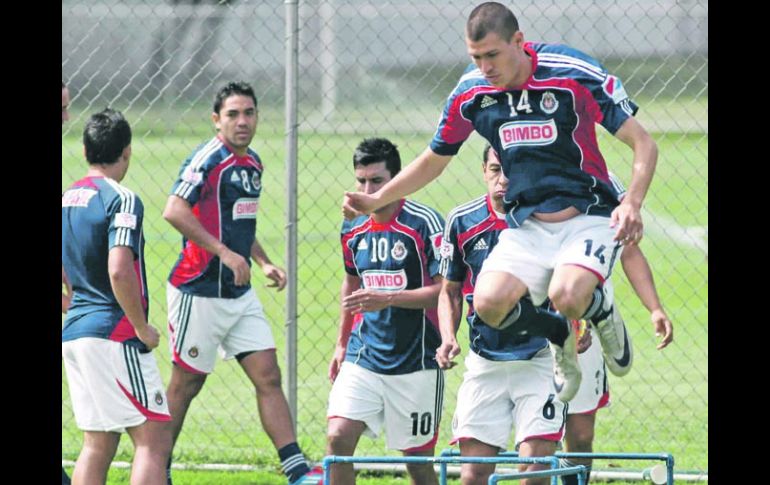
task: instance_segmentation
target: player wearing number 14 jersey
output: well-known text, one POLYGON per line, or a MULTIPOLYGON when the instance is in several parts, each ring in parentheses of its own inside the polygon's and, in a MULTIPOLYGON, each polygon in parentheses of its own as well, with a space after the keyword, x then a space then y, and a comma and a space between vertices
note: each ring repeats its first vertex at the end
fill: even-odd
MULTIPOLYGON (((621 245, 636 245, 644 233, 640 208, 652 179, 657 159, 657 147, 651 136, 634 117, 637 107, 626 93, 621 82, 588 55, 564 45, 527 42, 511 9, 498 2, 484 2, 472 10, 465 25, 465 48, 473 62, 448 98, 431 145, 395 178, 375 193, 346 193, 342 210, 369 212, 415 192, 439 176, 473 131, 485 138, 499 156, 503 171, 510 182, 503 200, 508 225, 480 271, 474 289, 474 307, 478 318, 495 329, 513 328, 530 333, 542 325, 534 308, 549 297, 555 309, 569 319, 584 319, 593 322, 611 372, 619 376, 629 373, 632 365, 632 351, 625 325, 604 284, 621 252, 621 245), (613 197, 605 164, 594 132, 598 123, 633 150, 633 171, 627 197, 620 203, 613 197)), ((555 364, 558 396, 568 402, 578 391, 581 375, 576 356, 574 334, 569 327, 549 340, 555 364)))
MULTIPOLYGON (((437 437, 443 397, 443 375, 434 358, 440 340, 435 307, 439 290, 439 250, 444 221, 436 211, 420 203, 402 199, 386 206, 369 215, 361 215, 343 223, 341 238, 345 272, 342 288, 341 320, 336 349, 330 365, 329 376, 333 382, 327 414, 329 420, 327 454, 351 456, 362 433, 375 438, 384 428, 388 447, 410 455, 433 456, 437 437)), ((353 157, 355 174, 359 190, 373 192, 400 171, 400 158, 396 146, 386 139, 366 139, 358 146, 353 157)), ((436 484, 437 480, 431 465, 409 465, 408 470, 415 484, 436 484)), ((332 484, 350 484, 355 482, 352 465, 332 465, 332 484)))

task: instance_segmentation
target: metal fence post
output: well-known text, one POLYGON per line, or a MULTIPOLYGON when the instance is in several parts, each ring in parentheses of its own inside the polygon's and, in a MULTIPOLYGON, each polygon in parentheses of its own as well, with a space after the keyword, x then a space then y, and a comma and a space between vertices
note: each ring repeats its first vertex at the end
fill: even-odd
POLYGON ((286 261, 288 273, 288 282, 286 308, 286 352, 287 398, 295 429, 297 429, 297 286, 298 279, 297 248, 297 98, 298 36, 298 0, 285 0, 286 22, 285 118, 286 136, 286 185, 287 211, 286 236, 287 240, 286 253, 286 261))

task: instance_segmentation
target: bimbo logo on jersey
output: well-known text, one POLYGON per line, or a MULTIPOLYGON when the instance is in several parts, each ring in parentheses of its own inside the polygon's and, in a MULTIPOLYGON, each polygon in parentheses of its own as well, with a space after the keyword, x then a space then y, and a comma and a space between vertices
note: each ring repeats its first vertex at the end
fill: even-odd
POLYGON ((402 270, 367 270, 362 273, 363 282, 366 289, 376 289, 386 291, 396 291, 406 289, 407 283, 406 271, 402 270))
POLYGON ((97 194, 96 190, 81 188, 66 191, 62 197, 62 207, 87 207, 90 200, 93 196, 97 194))
POLYGON ((519 121, 509 122, 501 125, 498 131, 503 149, 515 146, 539 146, 551 144, 557 139, 557 129, 554 120, 551 119, 546 121, 519 121))
POLYGON ((258 206, 258 199, 254 198, 241 198, 236 201, 233 206, 233 220, 244 219, 255 219, 256 217, 258 206))

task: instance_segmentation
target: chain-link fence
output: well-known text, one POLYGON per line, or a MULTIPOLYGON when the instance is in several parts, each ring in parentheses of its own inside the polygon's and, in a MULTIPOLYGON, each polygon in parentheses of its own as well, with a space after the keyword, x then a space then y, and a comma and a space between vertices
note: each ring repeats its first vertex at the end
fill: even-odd
MULTIPOLYGON (((656 350, 648 315, 620 271, 616 272, 618 295, 636 345, 635 371, 622 379, 611 378, 612 407, 598 413, 595 451, 673 452, 679 469, 707 470, 707 357, 707 294, 708 2, 701 0, 638 2, 631 0, 554 0, 511 3, 527 40, 565 43, 591 54, 622 79, 628 92, 641 107, 638 117, 655 138, 660 149, 659 167, 645 205, 646 238, 642 246, 654 270, 660 296, 675 326, 675 343, 662 352, 656 350)), ((85 175, 80 135, 87 116, 109 105, 125 113, 134 130, 132 166, 124 183, 145 201, 146 250, 152 323, 165 330, 165 279, 178 254, 181 238, 160 215, 182 159, 214 133, 210 117, 213 95, 226 81, 244 79, 256 87, 261 118, 253 145, 266 165, 257 235, 276 263, 286 263, 286 131, 285 127, 286 7, 282 2, 254 1, 62 1, 62 75, 72 93, 71 121, 63 127, 63 185, 85 175)), ((464 21, 476 2, 447 0, 413 1, 316 0, 299 2, 297 108, 298 116, 298 269, 297 416, 299 441, 313 459, 324 455, 326 401, 330 385, 325 373, 333 350, 339 313, 339 289, 343 274, 339 237, 341 192, 354 188, 351 153, 362 137, 387 136, 398 145, 405 164, 427 146, 446 98, 469 62, 463 38, 464 21)), ((175 462, 277 463, 276 457, 259 425, 252 388, 236 364, 221 362, 192 406, 175 452, 175 462)), ((437 182, 412 196, 444 213, 484 192, 480 168, 481 138, 473 135, 437 182)), ((263 288, 264 279, 255 275, 253 282, 271 320, 281 362, 286 355, 284 294, 263 288)), ((600 143, 610 169, 629 182, 631 150, 600 129, 600 143)), ((63 458, 74 459, 80 448, 80 434, 74 425, 66 383, 62 373, 63 458)), ((448 372, 440 448, 446 444, 463 366, 448 372)), ((359 454, 385 454, 384 444, 362 439, 359 454)), ((169 353, 162 345, 157 354, 166 383, 170 374, 169 353)), ((464 323, 458 340, 467 353, 467 331, 464 323)), ((130 450, 124 442, 118 456, 128 456, 130 450)))

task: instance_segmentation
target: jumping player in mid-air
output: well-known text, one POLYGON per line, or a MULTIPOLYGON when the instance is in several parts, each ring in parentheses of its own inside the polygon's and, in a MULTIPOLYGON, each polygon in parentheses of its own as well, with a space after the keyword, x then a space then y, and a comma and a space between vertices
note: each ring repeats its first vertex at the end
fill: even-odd
POLYGON ((372 194, 348 192, 342 204, 346 213, 369 213, 420 189, 438 176, 474 130, 487 140, 500 157, 504 173, 510 181, 504 199, 508 228, 501 233, 499 242, 485 262, 474 288, 474 306, 478 317, 489 326, 501 329, 512 326, 521 334, 531 333, 535 327, 548 326, 559 398, 569 401, 579 389, 581 374, 577 361, 576 344, 571 325, 555 325, 541 318, 534 308, 549 297, 556 309, 569 319, 587 319, 594 324, 611 372, 624 376, 632 366, 632 347, 622 319, 603 283, 610 275, 622 245, 636 244, 642 237, 641 206, 653 176, 657 158, 657 145, 633 115, 638 109, 625 92, 622 83, 588 55, 565 45, 525 42, 516 18, 508 8, 496 2, 486 2, 473 9, 465 26, 466 47, 473 61, 450 95, 431 145, 386 186, 372 194), (599 150, 595 132, 596 122, 633 149, 632 179, 626 197, 618 204, 611 189, 604 160, 599 150))

